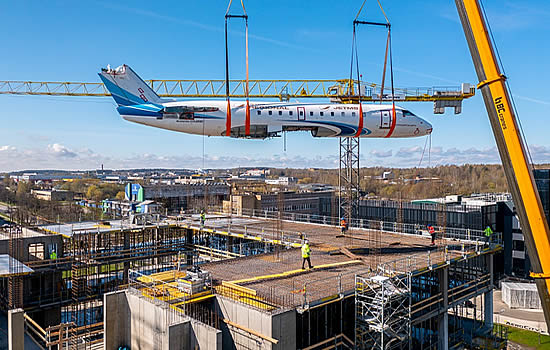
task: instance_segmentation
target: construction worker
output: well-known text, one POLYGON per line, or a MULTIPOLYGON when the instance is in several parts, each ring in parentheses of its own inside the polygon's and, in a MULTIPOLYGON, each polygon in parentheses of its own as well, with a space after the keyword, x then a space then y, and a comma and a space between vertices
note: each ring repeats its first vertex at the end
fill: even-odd
POLYGON ((347 222, 344 217, 342 217, 340 223, 341 229, 341 233, 343 234, 348 230, 348 226, 347 222))
POLYGON ((486 239, 486 241, 489 245, 491 237, 493 233, 493 231, 491 227, 489 226, 488 225, 484 231, 484 232, 486 239))
POLYGON ((202 210, 200 214, 200 223, 201 227, 203 227, 205 223, 206 217, 204 210, 202 210))
POLYGON ((431 236, 431 245, 435 245, 436 232, 433 226, 432 225, 428 225, 428 232, 431 236))
POLYGON ((308 240, 306 239, 304 242, 304 243, 301 248, 302 258, 303 258, 302 265, 302 269, 305 269, 305 264, 306 260, 307 260, 309 268, 313 268, 313 267, 310 260, 311 251, 308 240))
POLYGON ((50 253, 50 258, 51 260, 55 260, 57 259, 57 255, 55 251, 56 250, 52 250, 50 253))

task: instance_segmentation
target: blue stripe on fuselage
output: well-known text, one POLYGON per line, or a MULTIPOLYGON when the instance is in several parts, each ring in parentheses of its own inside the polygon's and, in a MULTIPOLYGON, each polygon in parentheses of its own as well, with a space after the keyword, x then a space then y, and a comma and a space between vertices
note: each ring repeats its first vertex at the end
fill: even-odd
POLYGON ((120 106, 116 109, 120 115, 133 116, 140 116, 161 117, 162 115, 161 111, 164 107, 159 105, 153 104, 137 104, 139 105, 124 106, 120 106))

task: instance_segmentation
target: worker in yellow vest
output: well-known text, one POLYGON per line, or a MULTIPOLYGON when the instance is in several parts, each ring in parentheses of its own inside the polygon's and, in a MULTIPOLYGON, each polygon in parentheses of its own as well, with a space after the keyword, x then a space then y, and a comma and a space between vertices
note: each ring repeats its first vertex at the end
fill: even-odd
POLYGON ((309 268, 313 268, 313 267, 310 260, 311 250, 308 240, 306 239, 304 242, 304 243, 301 248, 302 258, 303 258, 302 265, 302 269, 305 269, 305 264, 306 260, 307 260, 309 268))

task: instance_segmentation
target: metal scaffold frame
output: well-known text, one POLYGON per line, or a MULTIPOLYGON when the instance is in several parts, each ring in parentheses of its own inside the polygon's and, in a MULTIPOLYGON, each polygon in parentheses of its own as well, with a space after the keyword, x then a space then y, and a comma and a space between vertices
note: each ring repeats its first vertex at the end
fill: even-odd
POLYGON ((359 138, 346 137, 339 140, 339 160, 339 209, 338 216, 340 218, 344 217, 349 224, 354 217, 355 217, 357 213, 359 194, 359 173, 360 165, 359 161, 360 151, 360 143, 359 138))
POLYGON ((411 273, 403 275, 390 277, 382 275, 357 275, 355 279, 356 291, 356 345, 362 349, 403 349, 408 347, 411 330, 411 273))

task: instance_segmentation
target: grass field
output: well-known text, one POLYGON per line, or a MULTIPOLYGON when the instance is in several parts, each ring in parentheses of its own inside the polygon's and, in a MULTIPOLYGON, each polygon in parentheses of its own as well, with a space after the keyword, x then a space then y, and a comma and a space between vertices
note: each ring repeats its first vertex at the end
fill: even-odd
POLYGON ((519 344, 527 346, 532 348, 541 349, 546 350, 544 349, 550 350, 550 336, 540 335, 540 345, 539 342, 539 334, 535 332, 520 329, 512 327, 508 327, 508 339, 513 342, 519 344))

